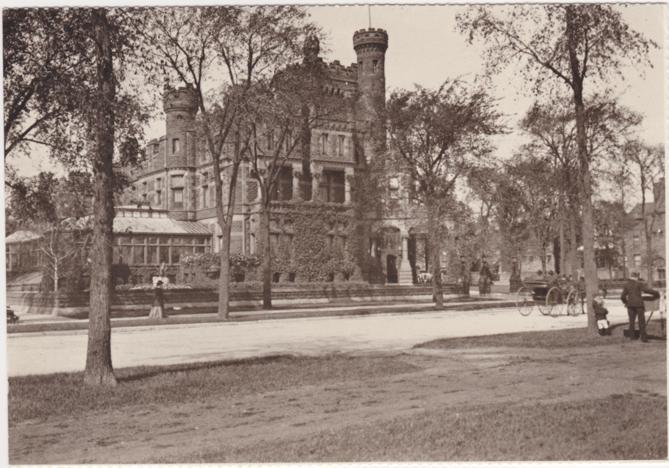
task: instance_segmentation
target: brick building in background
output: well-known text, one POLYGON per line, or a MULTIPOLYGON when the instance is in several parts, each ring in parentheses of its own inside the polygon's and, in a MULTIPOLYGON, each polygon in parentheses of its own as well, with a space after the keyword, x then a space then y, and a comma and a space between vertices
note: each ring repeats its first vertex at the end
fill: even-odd
POLYGON ((625 261, 628 272, 637 271, 648 281, 661 280, 666 280, 666 248, 665 225, 665 179, 663 178, 653 186, 653 202, 646 202, 644 216, 641 203, 637 203, 630 212, 631 226, 625 233, 626 257, 625 261), (652 257, 647 259, 646 247, 645 222, 651 227, 651 235, 652 257), (646 278, 649 260, 652 266, 653 278, 646 278))

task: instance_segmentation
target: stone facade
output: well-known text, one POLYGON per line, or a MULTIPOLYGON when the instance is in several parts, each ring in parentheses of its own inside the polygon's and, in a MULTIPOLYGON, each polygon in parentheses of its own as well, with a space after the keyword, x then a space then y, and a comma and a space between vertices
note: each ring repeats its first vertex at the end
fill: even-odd
MULTIPOLYGON (((408 185, 396 177, 385 177, 378 197, 386 198, 383 211, 371 211, 360 205, 364 200, 353 200, 353 180, 370 169, 370 162, 384 154, 386 144, 384 127, 380 117, 385 107, 385 54, 388 47, 388 36, 385 30, 372 28, 356 31, 353 36, 353 45, 358 61, 346 67, 338 61, 326 64, 319 56, 319 45, 316 39, 306 40, 304 48, 304 63, 323 67, 328 77, 323 92, 335 97, 340 97, 347 107, 334 119, 321 121, 311 129, 310 155, 305 159, 299 146, 289 157, 280 178, 278 201, 330 205, 346 208, 354 217, 366 219, 366 229, 358 230, 356 243, 366 247, 357 253, 361 263, 371 258, 379 273, 375 278, 363 273, 364 279, 383 282, 412 284, 413 277, 408 257, 410 231, 414 224, 405 189, 408 185), (301 189, 303 185, 311 186, 311 194, 301 189)), ((126 204, 140 203, 153 209, 166 210, 167 215, 177 220, 194 221, 210 226, 214 251, 218 251, 220 230, 216 221, 214 186, 211 158, 204 145, 197 146, 197 101, 193 88, 183 87, 177 89, 167 88, 164 95, 165 135, 148 143, 146 160, 143 166, 131 174, 132 186, 121 201, 126 204)), ((255 254, 259 252, 258 241, 260 195, 256 181, 252 179, 249 167, 242 167, 237 184, 235 214, 232 229, 231 253, 255 254)), ((272 235, 281 236, 281 210, 273 210, 272 235)), ((229 144, 223 151, 233 151, 229 144)), ((388 170, 382 163, 381 170, 388 170)))

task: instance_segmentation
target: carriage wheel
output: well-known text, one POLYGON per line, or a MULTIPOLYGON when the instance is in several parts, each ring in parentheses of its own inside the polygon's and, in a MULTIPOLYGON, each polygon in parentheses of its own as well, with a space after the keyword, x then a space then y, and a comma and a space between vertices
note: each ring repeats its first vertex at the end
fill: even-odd
POLYGON ((557 317, 559 315, 563 312, 563 308, 562 293, 560 289, 556 287, 551 287, 546 295, 545 304, 546 311, 545 315, 549 314, 553 317, 557 317))
POLYGON ((526 287, 521 287, 516 293, 516 305, 519 312, 522 316, 527 316, 531 313, 534 306, 534 300, 532 296, 532 290, 526 287))

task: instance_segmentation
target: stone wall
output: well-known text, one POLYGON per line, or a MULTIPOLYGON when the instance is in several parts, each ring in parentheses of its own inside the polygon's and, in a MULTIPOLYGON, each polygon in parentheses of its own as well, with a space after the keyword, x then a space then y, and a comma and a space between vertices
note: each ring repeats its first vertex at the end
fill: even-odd
MULTIPOLYGON (((366 285, 359 283, 342 285, 319 285, 274 287, 272 295, 274 306, 300 306, 312 304, 336 304, 356 302, 379 302, 431 300, 431 287, 366 285)), ((72 294, 29 291, 7 291, 7 304, 17 311, 42 314, 49 314, 73 318, 88 318, 89 292, 72 294)), ((164 291, 165 303, 169 313, 212 313, 216 311, 218 295, 215 289, 193 289, 169 289, 164 291)), ((148 290, 115 291, 112 300, 112 317, 142 316, 147 315, 153 300, 153 292, 148 290)), ((262 295, 260 287, 233 290, 231 296, 231 307, 251 309, 259 308, 262 303, 262 295)), ((457 291, 456 285, 444 285, 444 293, 453 294, 457 291)))

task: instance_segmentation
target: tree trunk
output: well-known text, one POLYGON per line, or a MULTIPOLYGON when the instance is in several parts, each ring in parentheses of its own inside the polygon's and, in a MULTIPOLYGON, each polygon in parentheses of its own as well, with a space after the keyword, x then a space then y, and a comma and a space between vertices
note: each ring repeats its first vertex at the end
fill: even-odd
POLYGON ((583 80, 577 56, 577 46, 576 29, 573 6, 569 4, 566 8, 566 31, 572 81, 573 95, 575 108, 576 132, 580 173, 580 198, 582 210, 582 230, 584 269, 588 323, 588 328, 591 333, 597 333, 597 327, 593 305, 593 299, 597 292, 598 286, 598 281, 594 255, 594 234, 593 211, 591 195, 591 176, 589 166, 589 156, 587 150, 587 137, 586 133, 583 94, 583 80))
POLYGON ((111 275, 114 207, 113 202, 113 175, 114 133, 115 129, 114 112, 115 90, 112 51, 110 37, 110 27, 104 9, 94 9, 92 13, 95 34, 97 74, 97 106, 95 122, 95 135, 96 149, 93 164, 94 189, 93 226, 93 236, 91 248, 91 272, 89 325, 86 363, 83 382, 88 385, 101 385, 114 386, 117 382, 113 372, 111 356, 111 334, 110 317, 112 284, 111 275))
POLYGON ((621 240, 621 253, 623 260, 622 265, 623 263, 623 271, 622 271, 624 280, 625 279, 627 279, 628 275, 627 261, 627 257, 626 244, 624 236, 623 236, 621 240))
POLYGON ((221 224, 221 244, 219 253, 220 265, 220 270, 218 294, 219 294, 218 309, 218 317, 225 320, 229 318, 230 277, 230 260, 231 228, 231 222, 221 224))
POLYGON ((54 293, 58 294, 58 282, 59 278, 58 263, 58 259, 54 257, 54 275, 53 273, 54 281, 54 285, 53 289, 54 293))
POLYGON ((620 187, 621 195, 620 199, 621 203, 621 208, 620 219, 622 221, 618 224, 622 227, 621 232, 621 252, 623 260, 623 278, 627 279, 628 277, 627 258, 627 254, 625 238, 625 221, 626 217, 625 210, 625 188, 622 181, 620 187))
POLYGON ((428 238, 429 248, 432 259, 432 285, 433 299, 437 307, 443 307, 443 294, 441 278, 440 255, 441 249, 438 211, 434 201, 428 201, 427 205, 428 227, 428 238))
MULTIPOLYGON (((221 244, 219 252, 220 266, 218 308, 218 317, 225 320, 229 319, 230 285, 231 276, 230 273, 230 252, 232 224, 234 219, 235 196, 240 157, 240 136, 238 131, 236 131, 234 145, 234 161, 230 170, 230 177, 227 185, 228 193, 228 204, 224 207, 222 201, 223 193, 222 174, 219 174, 215 180, 215 189, 217 196, 216 207, 217 219, 221 232, 221 244)), ((215 169, 219 166, 217 164, 213 164, 215 169)))
MULTIPOLYGON (((644 226, 644 232, 646 244, 646 256, 647 278, 648 283, 652 285, 653 279, 653 259, 652 236, 652 226, 653 222, 649 227, 649 223, 646 217, 645 208, 642 208, 642 215, 644 226)), ((643 203, 645 206, 645 199, 643 203)))
POLYGON ((577 280, 579 275, 578 274, 579 268, 580 266, 578 258, 577 244, 577 231, 576 214, 574 211, 569 217, 569 221, 570 225, 569 227, 570 233, 569 246, 569 250, 568 254, 569 258, 569 263, 571 271, 573 278, 577 280))
MULTIPOLYGON (((566 262, 565 260, 566 256, 564 228, 564 216, 563 214, 559 227, 559 238, 558 242, 559 248, 558 269, 560 274, 566 275, 566 262)), ((564 208, 562 207, 560 212, 564 213, 564 208)))
POLYGON ((269 208, 262 202, 260 212, 260 227, 262 243, 262 276, 263 306, 264 309, 272 309, 272 280, 270 230, 270 212, 269 208))

